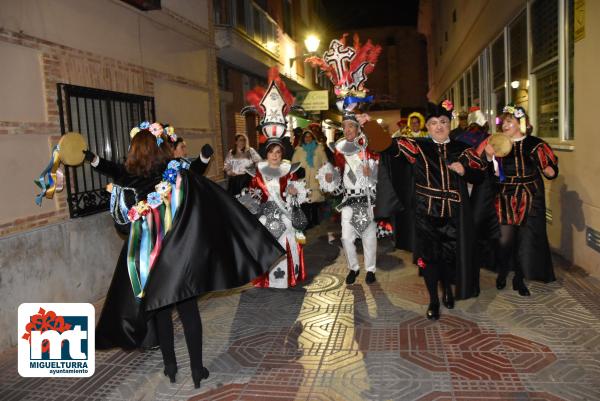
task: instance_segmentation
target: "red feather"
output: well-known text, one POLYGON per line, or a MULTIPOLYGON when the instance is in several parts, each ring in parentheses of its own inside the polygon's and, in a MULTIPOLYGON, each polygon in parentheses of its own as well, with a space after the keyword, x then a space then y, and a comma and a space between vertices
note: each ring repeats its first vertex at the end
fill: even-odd
POLYGON ((335 84, 337 83, 337 75, 334 70, 332 66, 326 63, 325 60, 317 56, 313 56, 306 59, 304 61, 310 64, 314 67, 317 67, 323 71, 324 71, 326 76, 335 84))
POLYGON ((251 105, 254 106, 257 111, 261 116, 265 114, 260 104, 260 102, 264 95, 266 90, 263 87, 257 86, 255 88, 247 92, 246 97, 247 102, 251 105))

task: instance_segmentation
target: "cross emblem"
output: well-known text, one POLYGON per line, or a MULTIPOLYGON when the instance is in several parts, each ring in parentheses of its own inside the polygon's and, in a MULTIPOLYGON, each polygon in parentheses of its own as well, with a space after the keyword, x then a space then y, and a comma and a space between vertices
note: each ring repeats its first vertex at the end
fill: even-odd
POLYGON ((336 73, 337 78, 339 81, 342 77, 344 71, 348 69, 348 66, 355 56, 356 52, 352 47, 348 47, 343 45, 339 40, 335 39, 331 41, 331 42, 328 50, 324 53, 323 58, 327 64, 333 67, 336 73))
POLYGON ((264 111, 265 117, 265 123, 285 123, 284 111, 286 104, 278 88, 272 80, 270 85, 265 94, 261 100, 260 105, 264 111))

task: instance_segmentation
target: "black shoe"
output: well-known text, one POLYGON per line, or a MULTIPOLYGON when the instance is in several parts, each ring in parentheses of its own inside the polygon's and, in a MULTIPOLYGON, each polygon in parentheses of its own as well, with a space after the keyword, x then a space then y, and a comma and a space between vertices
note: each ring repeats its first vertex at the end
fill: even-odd
POLYGON ((365 281, 367 284, 371 284, 375 282, 376 280, 375 273, 373 272, 367 272, 365 281))
POLYGON ((350 270, 350 271, 347 276, 345 281, 347 285, 348 284, 352 284, 355 282, 356 278, 359 274, 359 270, 353 271, 355 270, 350 270))
POLYGON ((451 287, 447 287, 444 291, 442 299, 442 302, 447 309, 452 309, 454 308, 455 302, 451 287))
POLYGON ((524 282, 522 278, 514 278, 513 281, 513 290, 518 291, 519 295, 522 296, 531 296, 530 292, 524 282))
POLYGON ((427 319, 432 320, 437 320, 439 319, 440 315, 439 311, 440 307, 439 303, 430 303, 430 304, 426 313, 426 315, 427 319))
POLYGON ((209 377, 209 372, 207 368, 205 367, 200 368, 202 369, 193 369, 191 370, 193 382, 194 382, 194 387, 199 389, 201 380, 205 379, 209 377))
POLYGON ((506 276, 501 276, 499 274, 496 280, 496 288, 499 290, 501 290, 505 288, 506 286, 506 276))
POLYGON ((169 377, 171 383, 175 383, 176 381, 177 365, 175 364, 165 364, 164 371, 165 376, 169 377))

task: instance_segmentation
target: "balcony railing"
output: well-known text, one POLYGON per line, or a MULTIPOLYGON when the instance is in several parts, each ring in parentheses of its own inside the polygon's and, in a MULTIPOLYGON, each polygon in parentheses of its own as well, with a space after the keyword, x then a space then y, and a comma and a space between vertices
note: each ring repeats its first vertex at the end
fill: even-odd
POLYGON ((279 47, 277 35, 278 25, 269 15, 252 0, 213 0, 214 18, 216 25, 232 27, 243 33, 266 50, 276 56, 279 56, 279 47))

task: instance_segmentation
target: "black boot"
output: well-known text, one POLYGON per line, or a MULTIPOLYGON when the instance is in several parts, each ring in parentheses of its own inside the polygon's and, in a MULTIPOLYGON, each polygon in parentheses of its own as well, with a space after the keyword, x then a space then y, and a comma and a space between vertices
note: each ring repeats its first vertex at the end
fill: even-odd
POLYGON ((356 278, 359 274, 359 270, 353 271, 355 270, 350 270, 350 271, 347 276, 345 281, 347 285, 348 284, 352 284, 355 282, 356 278))
POLYGON ((499 290, 501 290, 505 288, 506 286, 506 274, 500 273, 499 273, 496 280, 496 288, 499 290))
POLYGON ((438 320, 440 316, 440 315, 439 311, 440 307, 439 303, 430 303, 427 311, 426 314, 427 319, 432 320, 438 320))
POLYGON ((193 368, 191 369, 192 377, 194 384, 194 388, 199 388, 201 380, 205 379, 209 377, 209 372, 207 368, 203 367, 199 369, 195 369, 193 368))
POLYGON ((519 295, 522 296, 531 296, 530 292, 524 282, 522 277, 516 275, 513 279, 513 290, 518 291, 519 295))
POLYGON ((176 381, 177 365, 175 364, 165 364, 164 371, 165 376, 169 377, 171 383, 175 383, 176 381))
POLYGON ((453 297, 452 287, 449 285, 444 288, 442 302, 447 309, 453 309, 455 304, 454 295, 453 297))

